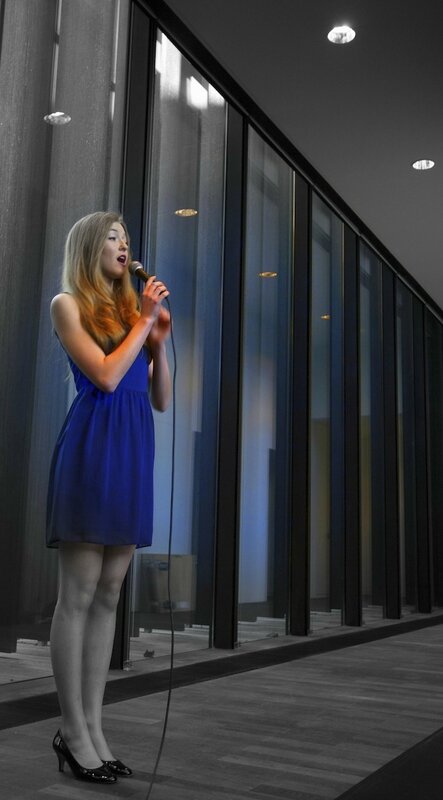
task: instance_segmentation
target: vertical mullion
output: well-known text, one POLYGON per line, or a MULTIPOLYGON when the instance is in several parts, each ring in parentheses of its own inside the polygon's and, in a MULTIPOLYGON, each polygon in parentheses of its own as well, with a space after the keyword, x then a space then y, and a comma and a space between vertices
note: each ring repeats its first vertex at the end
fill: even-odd
POLYGON ((414 363, 414 398, 415 428, 415 455, 417 539, 417 610, 421 613, 429 613, 432 607, 431 592, 430 547, 428 496, 428 466, 426 416, 425 371, 424 309, 422 302, 414 296, 413 301, 413 341, 414 363))
POLYGON ((343 315, 344 387, 344 621, 346 625, 360 626, 362 621, 360 545, 360 429, 359 356, 359 295, 358 242, 356 234, 345 225, 344 234, 344 311, 343 315))
POLYGON ((415 403, 415 382, 413 316, 413 299, 411 293, 398 279, 396 283, 397 297, 401 302, 397 302, 398 325, 401 332, 400 340, 397 344, 398 362, 401 367, 401 432, 402 446, 399 450, 400 460, 399 480, 402 484, 402 500, 403 532, 401 545, 403 566, 401 604, 416 608, 417 602, 417 515, 415 444, 416 438, 415 403))
POLYGON ((247 126, 242 116, 229 105, 227 115, 225 209, 222 325, 221 346, 221 374, 219 432, 218 493, 215 557, 214 646, 222 648, 234 648, 237 634, 238 588, 240 476, 241 373, 241 330, 243 229, 247 134, 247 126))
POLYGON ((376 267, 374 262, 371 267, 369 281, 370 305, 369 321, 371 386, 370 393, 371 422, 370 431, 371 461, 371 520, 372 532, 371 561, 372 583, 371 590, 372 604, 383 606, 383 613, 386 614, 386 550, 385 546, 386 532, 385 507, 385 457, 383 444, 385 435, 383 389, 383 338, 382 297, 382 264, 378 260, 376 267))
MULTIPOLYGON (((122 210, 131 235, 131 250, 141 257, 145 224, 144 220, 145 204, 149 189, 146 170, 147 154, 150 150, 149 133, 153 100, 155 45, 156 28, 148 15, 133 3, 131 21, 129 63, 129 81, 126 114, 125 153, 122 198, 122 210)), ((117 610, 116 629, 110 666, 111 669, 122 669, 129 656, 132 565, 123 583, 117 610)))
POLYGON ((344 561, 345 501, 344 490, 345 486, 344 435, 344 332, 343 328, 344 318, 344 252, 343 223, 338 218, 332 217, 330 276, 330 430, 330 577, 330 608, 340 609, 343 617, 344 573, 344 561))
POLYGON ((295 221, 294 232, 295 238, 293 284, 293 340, 292 435, 292 502, 291 513, 289 629, 291 635, 307 635, 309 628, 309 518, 309 432, 310 394, 309 381, 310 367, 309 363, 310 321, 310 282, 311 266, 310 262, 311 194, 309 186, 303 178, 295 173, 295 221))
POLYGON ((133 3, 132 8, 129 61, 129 78, 126 117, 125 152, 122 198, 122 210, 131 235, 131 250, 141 259, 146 223, 145 219, 146 205, 149 191, 147 163, 148 155, 151 151, 151 125, 154 91, 156 26, 146 13, 141 10, 137 5, 133 3))
POLYGON ((378 443, 378 447, 384 447, 385 521, 385 547, 386 569, 385 577, 386 617, 391 618, 400 618, 401 612, 400 589, 399 517, 398 496, 398 465, 397 416, 396 357, 396 324, 395 275, 383 263, 382 268, 382 309, 383 331, 383 399, 384 421, 384 443, 378 443))

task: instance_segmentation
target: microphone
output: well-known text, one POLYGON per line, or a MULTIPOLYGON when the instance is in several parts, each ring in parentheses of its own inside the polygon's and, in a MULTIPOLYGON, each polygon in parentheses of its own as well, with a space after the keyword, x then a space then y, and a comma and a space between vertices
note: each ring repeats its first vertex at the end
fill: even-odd
MULTIPOLYGON (((142 266, 139 262, 135 261, 130 263, 128 267, 130 274, 146 283, 153 276, 145 271, 142 266)), ((163 300, 167 304, 170 314, 171 313, 168 295, 163 300)))
POLYGON ((145 271, 140 263, 136 261, 129 263, 128 269, 131 274, 135 277, 141 280, 146 283, 152 276, 145 271))

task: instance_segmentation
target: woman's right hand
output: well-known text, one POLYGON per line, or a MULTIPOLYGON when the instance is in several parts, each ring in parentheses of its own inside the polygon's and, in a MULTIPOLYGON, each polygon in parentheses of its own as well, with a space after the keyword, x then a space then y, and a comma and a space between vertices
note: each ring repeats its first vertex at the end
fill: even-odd
POLYGON ((154 323, 159 316, 162 301, 169 296, 169 292, 167 288, 162 282, 157 280, 155 276, 151 276, 144 286, 140 299, 141 306, 140 309, 140 316, 145 319, 151 319, 154 323))

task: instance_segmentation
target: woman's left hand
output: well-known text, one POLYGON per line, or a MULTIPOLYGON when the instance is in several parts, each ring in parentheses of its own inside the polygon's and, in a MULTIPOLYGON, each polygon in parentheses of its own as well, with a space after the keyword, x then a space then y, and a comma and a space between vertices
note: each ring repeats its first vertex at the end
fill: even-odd
POLYGON ((161 307, 158 316, 149 333, 147 340, 151 350, 166 341, 170 334, 171 328, 171 320, 169 312, 165 308, 161 307))

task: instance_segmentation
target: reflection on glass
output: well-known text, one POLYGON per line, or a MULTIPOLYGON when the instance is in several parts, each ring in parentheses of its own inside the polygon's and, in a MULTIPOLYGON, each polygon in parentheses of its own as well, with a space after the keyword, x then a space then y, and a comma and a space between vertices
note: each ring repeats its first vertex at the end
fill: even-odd
POLYGON ((361 573, 363 621, 368 624, 382 617, 385 603, 384 590, 385 559, 384 554, 385 541, 384 488, 383 424, 382 361, 382 265, 374 253, 363 244, 360 247, 360 488, 361 526, 361 573))
MULTIPOLYGON (((176 456, 171 571, 171 590, 178 650, 208 647, 211 638, 214 524, 220 344, 220 310, 225 132, 225 102, 162 33, 158 33, 150 195, 148 207, 148 241, 146 269, 162 278, 170 290, 178 365, 176 392, 176 456)), ((168 564, 167 560, 171 479, 172 408, 164 414, 155 414, 156 446, 154 509, 154 536, 152 548, 136 553, 132 577, 131 660, 165 654, 169 649, 169 621, 167 592, 168 564)))
POLYGON ((311 309, 311 358, 310 499, 310 528, 311 548, 310 559, 311 627, 315 629, 333 624, 341 624, 342 611, 343 547, 341 526, 332 526, 331 480, 336 478, 332 474, 331 466, 334 455, 332 444, 334 434, 341 434, 342 336, 343 223, 318 196, 313 195, 312 222, 312 286, 311 309), (331 390, 333 384, 335 388, 334 395, 331 390))
POLYGON ((287 540, 290 359, 290 313, 292 246, 292 171, 282 160, 254 131, 250 129, 248 155, 246 241, 243 317, 242 433, 241 440, 241 495, 238 639, 245 640, 284 633, 287 598, 287 540))
POLYGON ((417 595, 417 532, 416 499, 415 440, 413 324, 413 312, 412 293, 397 279, 397 416, 399 483, 399 516, 400 550, 401 600, 402 609, 412 611, 416 609, 417 595))
POLYGON ((432 538, 433 588, 433 605, 441 607, 443 603, 443 538, 441 534, 443 527, 443 506, 441 498, 441 478, 443 471, 443 327, 437 318, 427 310, 426 315, 427 386, 429 435, 428 439, 429 457, 430 523, 432 538))

